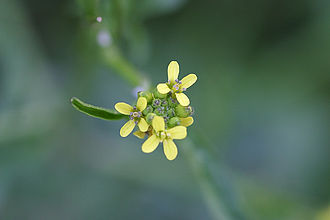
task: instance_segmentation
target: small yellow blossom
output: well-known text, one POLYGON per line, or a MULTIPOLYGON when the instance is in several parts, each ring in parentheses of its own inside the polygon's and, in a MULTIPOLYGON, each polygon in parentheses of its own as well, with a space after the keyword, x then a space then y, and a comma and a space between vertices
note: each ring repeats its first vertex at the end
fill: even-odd
POLYGON ((157 85, 157 89, 159 93, 164 94, 166 94, 171 92, 182 106, 187 106, 191 103, 190 102, 189 98, 183 93, 188 88, 194 84, 197 80, 197 76, 194 74, 190 74, 184 77, 181 81, 179 79, 178 81, 179 70, 179 66, 178 62, 172 60, 168 66, 168 82, 166 83, 161 83, 157 85))
POLYGON ((146 132, 143 132, 139 130, 137 131, 136 131, 132 134, 135 136, 139 138, 140 139, 144 139, 144 138, 146 134, 146 132))
POLYGON ((183 126, 177 126, 170 129, 165 129, 165 125, 164 118, 160 116, 155 116, 152 121, 153 131, 149 138, 143 143, 142 147, 142 151, 145 153, 150 153, 154 151, 158 146, 161 141, 163 143, 163 147, 164 153, 167 159, 169 160, 173 160, 177 157, 178 151, 173 139, 183 139, 186 137, 187 133, 187 128, 183 126))
POLYGON ((184 118, 180 118, 180 125, 185 126, 183 127, 187 127, 193 124, 194 120, 193 121, 193 117, 188 117, 184 118))
POLYGON ((149 126, 145 120, 142 116, 142 111, 146 108, 147 104, 147 99, 143 97, 139 97, 136 106, 132 107, 132 106, 126 103, 122 102, 120 102, 115 105, 115 109, 122 114, 127 115, 131 116, 130 117, 129 121, 124 124, 120 130, 120 134, 122 137, 126 137, 131 133, 135 126, 137 124, 140 130, 140 131, 144 132, 147 131, 149 126))

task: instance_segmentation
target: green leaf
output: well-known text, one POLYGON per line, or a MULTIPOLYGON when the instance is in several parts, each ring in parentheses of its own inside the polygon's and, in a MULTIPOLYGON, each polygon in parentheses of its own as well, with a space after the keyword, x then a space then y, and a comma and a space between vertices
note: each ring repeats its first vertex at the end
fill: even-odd
POLYGON ((124 118, 128 116, 119 113, 113 110, 103 108, 95 106, 85 103, 77 98, 76 97, 72 97, 74 98, 71 98, 71 102, 74 108, 90 116, 106 120, 118 120, 124 118))

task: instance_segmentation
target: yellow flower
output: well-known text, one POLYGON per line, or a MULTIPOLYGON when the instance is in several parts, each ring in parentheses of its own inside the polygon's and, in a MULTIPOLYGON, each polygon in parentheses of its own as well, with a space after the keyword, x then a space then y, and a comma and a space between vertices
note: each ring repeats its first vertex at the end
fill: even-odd
POLYGON ((143 132, 139 130, 137 131, 136 131, 132 134, 135 136, 139 138, 140 139, 144 139, 144 138, 146 134, 146 132, 143 132))
POLYGON ((166 94, 170 92, 175 96, 179 103, 183 106, 188 106, 190 103, 189 99, 183 92, 197 81, 197 76, 194 74, 190 74, 184 77, 181 81, 179 79, 178 81, 179 70, 179 66, 178 62, 172 60, 168 66, 168 82, 166 83, 161 83, 157 85, 157 89, 159 93, 164 94, 166 94))
POLYGON ((147 99, 143 97, 139 97, 139 98, 135 107, 132 107, 131 105, 121 102, 115 104, 115 109, 122 114, 130 116, 130 120, 124 124, 120 130, 120 134, 122 137, 126 137, 131 133, 135 126, 137 124, 140 130, 143 132, 147 131, 149 126, 145 120, 142 116, 142 111, 146 108, 147 104, 147 99))
POLYGON ((183 126, 177 126, 167 130, 165 129, 165 125, 164 118, 159 116, 155 116, 152 121, 153 131, 150 137, 143 143, 142 147, 142 151, 145 153, 150 153, 154 151, 158 146, 161 141, 163 143, 163 147, 164 153, 167 159, 169 160, 173 160, 177 157, 178 151, 173 139, 183 139, 186 137, 187 133, 187 128, 183 126))
POLYGON ((188 117, 184 118, 180 118, 180 125, 185 126, 183 127, 187 127, 193 124, 194 120, 193 121, 193 117, 188 117))

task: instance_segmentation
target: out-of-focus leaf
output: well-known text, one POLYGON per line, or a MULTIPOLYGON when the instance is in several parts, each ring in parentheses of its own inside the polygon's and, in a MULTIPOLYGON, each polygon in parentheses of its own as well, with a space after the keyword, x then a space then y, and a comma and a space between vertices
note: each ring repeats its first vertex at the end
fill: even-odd
POLYGON ((103 119, 106 120, 118 120, 123 118, 128 116, 126 116, 121 114, 116 112, 116 111, 99 107, 95 106, 85 103, 77 98, 73 97, 72 99, 71 97, 71 102, 74 108, 90 116, 103 119))
POLYGON ((78 12, 82 14, 81 15, 85 17, 89 22, 93 21, 95 22, 96 17, 100 15, 97 14, 97 7, 98 3, 97 1, 87 0, 76 0, 77 4, 77 5, 79 8, 78 12))

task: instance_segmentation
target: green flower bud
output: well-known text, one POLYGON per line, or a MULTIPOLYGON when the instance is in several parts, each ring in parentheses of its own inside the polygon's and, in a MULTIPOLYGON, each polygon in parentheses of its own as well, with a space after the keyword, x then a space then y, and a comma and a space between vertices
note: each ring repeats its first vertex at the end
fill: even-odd
POLYGON ((154 117, 155 116, 157 115, 154 113, 149 113, 148 115, 147 113, 146 119, 147 123, 151 124, 154 117))
POLYGON ((153 109, 151 105, 149 105, 142 111, 143 115, 148 115, 148 114, 153 112, 153 109))
POLYGON ((167 115, 170 117, 174 117, 175 115, 175 110, 171 108, 167 110, 167 115))
POLYGON ((153 93, 155 98, 158 98, 163 99, 167 97, 167 94, 162 94, 157 91, 157 88, 153 93))
POLYGON ((176 100, 171 97, 170 96, 167 100, 168 105, 171 107, 176 107, 178 104, 177 100, 176 100))
POLYGON ((162 101, 161 105, 165 107, 169 106, 168 105, 168 102, 165 100, 167 99, 163 100, 162 101))
POLYGON ((183 118, 190 116, 192 113, 193 112, 192 107, 189 106, 185 107, 181 105, 179 105, 175 108, 175 112, 178 117, 183 118))
POLYGON ((169 119, 167 125, 168 123, 168 127, 171 128, 176 126, 180 124, 180 119, 177 117, 173 117, 169 119))
POLYGON ((141 91, 139 92, 138 93, 138 97, 145 97, 146 98, 148 103, 152 103, 151 102, 153 99, 152 93, 148 91, 141 91))
POLYGON ((155 108, 159 107, 161 105, 162 101, 159 99, 154 99, 152 103, 152 106, 155 108))
POLYGON ((165 108, 161 106, 156 108, 155 107, 154 113, 160 116, 165 116, 166 112, 165 113, 165 108))

